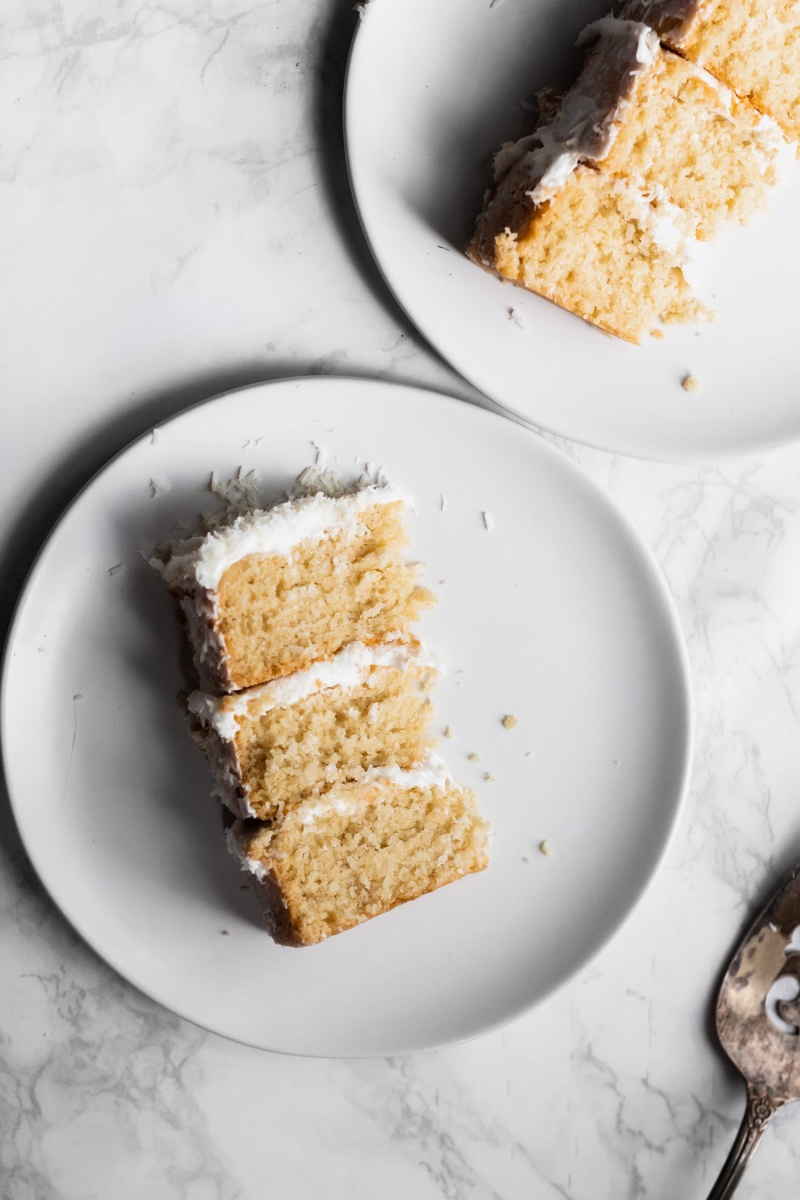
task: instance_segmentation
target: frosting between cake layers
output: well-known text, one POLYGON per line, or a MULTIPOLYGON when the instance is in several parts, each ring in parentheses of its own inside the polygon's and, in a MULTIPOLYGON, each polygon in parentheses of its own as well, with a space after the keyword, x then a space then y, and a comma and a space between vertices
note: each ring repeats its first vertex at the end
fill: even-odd
MULTIPOLYGON (((395 764, 370 768, 358 783, 359 785, 385 781, 407 790, 418 788, 438 788, 443 789, 454 781, 448 767, 439 756, 429 751, 420 766, 406 770, 395 764)), ((334 811, 343 814, 355 812, 364 802, 340 795, 335 788, 321 798, 307 801, 290 814, 292 819, 299 820, 304 827, 315 824, 319 817, 334 811)))
POLYGON ((401 489, 389 484, 368 486, 343 495, 333 496, 321 493, 286 502, 270 510, 259 510, 241 515, 230 525, 216 529, 202 538, 193 538, 176 546, 166 563, 152 562, 163 575, 168 585, 192 591, 198 587, 213 593, 228 568, 248 555, 288 557, 296 546, 307 540, 318 540, 331 531, 342 532, 349 538, 356 537, 361 528, 360 517, 365 510, 377 504, 386 504, 398 501, 409 503, 408 498, 401 489))
POLYGON ((649 233, 655 243, 674 260, 690 286, 696 287, 699 281, 699 266, 697 258, 698 243, 695 234, 696 224, 687 213, 669 200, 662 188, 656 186, 647 190, 642 180, 637 183, 619 179, 611 181, 610 187, 624 195, 634 209, 636 219, 640 226, 649 233))
MULTIPOLYGON (((436 787, 442 789, 455 782, 444 761, 437 755, 429 752, 420 767, 408 770, 393 766, 371 768, 357 786, 386 780, 404 789, 436 787)), ((363 800, 351 798, 338 789, 333 789, 322 798, 313 798, 292 811, 285 820, 299 821, 304 827, 313 826, 320 817, 334 813, 348 816, 363 806, 363 800)), ((229 851, 236 857, 242 868, 263 882, 269 871, 258 859, 247 854, 243 844, 244 827, 241 820, 236 820, 226 833, 226 840, 229 851)))
POLYGON ((189 710, 213 728, 222 740, 231 741, 237 736, 240 717, 257 718, 275 708, 286 708, 317 692, 337 687, 353 688, 368 680, 371 667, 388 667, 404 671, 412 663, 442 671, 440 661, 419 643, 403 642, 401 634, 393 634, 380 644, 369 646, 359 642, 352 643, 330 659, 317 662, 311 667, 234 695, 217 698, 198 691, 191 693, 188 702, 189 710))

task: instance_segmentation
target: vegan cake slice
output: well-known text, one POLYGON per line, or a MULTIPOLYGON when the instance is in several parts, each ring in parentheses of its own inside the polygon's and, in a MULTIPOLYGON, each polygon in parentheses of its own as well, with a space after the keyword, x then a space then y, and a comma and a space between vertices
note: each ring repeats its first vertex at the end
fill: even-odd
POLYGON ((535 134, 502 148, 495 160, 497 186, 480 215, 468 255, 482 266, 556 302, 606 330, 637 342, 658 322, 697 320, 709 314, 692 293, 696 240, 714 237, 724 219, 743 221, 765 205, 767 193, 791 151, 778 127, 701 69, 661 47, 656 33, 640 22, 607 17, 584 29, 579 42, 589 48, 583 71, 550 118, 535 134))
POLYGON ((660 322, 686 322, 707 319, 709 315, 688 281, 693 255, 694 231, 681 210, 661 198, 647 196, 635 185, 578 164, 542 199, 537 199, 536 188, 544 172, 523 159, 510 170, 480 217, 467 255, 482 267, 549 300, 605 330, 636 344, 660 322))
POLYGON ((280 816, 333 786, 362 780, 372 768, 395 766, 407 770, 421 765, 432 742, 427 733, 433 711, 429 695, 439 673, 436 662, 418 642, 399 635, 370 646, 357 641, 329 659, 320 661, 309 668, 233 695, 217 697, 194 691, 188 701, 196 736, 212 768, 217 793, 237 816, 267 819, 280 816))
POLYGON ((473 792, 455 785, 442 762, 431 754, 419 768, 405 772, 396 768, 373 768, 362 782, 336 786, 322 797, 309 799, 275 822, 236 821, 228 832, 228 846, 248 873, 259 898, 267 927, 276 941, 293 946, 314 944, 433 890, 487 867, 488 824, 477 814, 473 792))
POLYGON ((330 657, 347 644, 358 641, 370 644, 396 632, 405 633, 422 609, 434 602, 431 593, 417 584, 423 566, 406 561, 405 495, 393 486, 372 484, 341 495, 316 494, 240 515, 230 524, 172 547, 162 559, 151 560, 181 602, 202 690, 229 693, 308 668, 315 661, 330 657))

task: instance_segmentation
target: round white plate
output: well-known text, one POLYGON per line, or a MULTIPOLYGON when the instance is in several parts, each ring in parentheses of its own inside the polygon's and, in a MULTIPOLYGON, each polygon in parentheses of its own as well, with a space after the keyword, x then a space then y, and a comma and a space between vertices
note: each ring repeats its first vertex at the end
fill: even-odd
POLYGON ((520 426, 467 404, 422 391, 367 381, 314 378, 251 387, 193 408, 128 447, 78 496, 47 542, 25 588, 10 637, 3 677, 3 753, 14 813, 31 860, 58 906, 95 950, 140 989, 203 1027, 256 1046, 303 1054, 365 1055, 404 1051, 470 1037, 525 1010, 587 961, 618 927, 657 868, 678 815, 690 759, 690 700, 684 649, 669 594, 647 550, 598 489, 561 454, 520 426), (261 927, 257 903, 223 844, 221 810, 210 798, 210 777, 177 706, 183 638, 163 583, 141 556, 216 503, 206 487, 212 469, 224 480, 242 466, 260 471, 265 501, 277 499, 315 455, 315 442, 343 474, 356 476, 365 461, 381 466, 414 497, 413 554, 428 563, 426 581, 440 593, 440 604, 424 623, 423 636, 443 655, 449 672, 437 693, 437 730, 449 724, 456 735, 441 745, 458 778, 475 788, 495 831, 489 868, 311 949, 276 947, 261 927), (499 723, 510 712, 520 723, 510 732, 499 723), (169 486, 153 498, 151 478, 169 486), (550 858, 537 849, 544 838, 553 845, 550 858))
POLYGON ((463 256, 491 171, 491 156, 501 143, 531 131, 532 116, 518 104, 546 84, 569 84, 579 64, 572 44, 584 24, 608 10, 608 0, 402 0, 369 2, 354 41, 348 76, 345 115, 348 158, 354 194, 366 235, 386 281, 417 327, 454 368, 495 401, 531 423, 581 442, 622 453, 663 460, 699 460, 765 448, 800 437, 798 392, 800 297, 796 282, 800 261, 800 165, 774 194, 770 211, 745 229, 731 228, 711 250, 707 280, 719 320, 700 329, 673 327, 664 339, 635 347, 604 334, 544 300, 487 275, 463 256), (688 372, 700 378, 702 393, 686 394, 680 384, 688 372), (508 316, 514 307, 530 327, 523 331, 508 316))

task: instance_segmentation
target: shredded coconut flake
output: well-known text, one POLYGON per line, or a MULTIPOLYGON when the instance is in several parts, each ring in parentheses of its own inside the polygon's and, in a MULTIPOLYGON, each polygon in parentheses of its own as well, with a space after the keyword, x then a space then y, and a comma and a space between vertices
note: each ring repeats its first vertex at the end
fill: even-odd
POLYGON ((261 481, 259 473, 254 469, 246 471, 243 466, 239 466, 236 476, 224 482, 219 481, 215 472, 210 473, 209 490, 230 508, 237 509, 249 509, 255 507, 259 501, 258 492, 261 481))
POLYGON ((447 504, 446 496, 443 492, 440 496, 440 511, 443 512, 445 511, 447 504))
POLYGON ((158 443, 160 439, 160 431, 157 426, 152 428, 151 433, 151 444, 154 445, 158 443))
POLYGON ((169 490, 170 486, 165 480, 155 477, 150 479, 149 484, 151 495, 153 498, 162 492, 169 490))
POLYGON ((111 576, 115 576, 123 570, 123 563, 119 562, 121 563, 116 564, 109 569, 108 574, 111 576))
POLYGON ((325 447, 313 441, 311 443, 316 452, 315 466, 323 470, 327 466, 328 452, 325 447))
POLYGON ((484 774, 484 780, 487 782, 495 782, 495 776, 491 773, 488 772, 484 774))
POLYGON ((492 532, 495 527, 495 523, 491 515, 488 511, 483 511, 482 514, 483 521, 486 531, 492 532))
POLYGON ((518 309, 511 308, 508 313, 508 317, 521 331, 529 331, 531 327, 526 315, 518 309))
POLYGON ((467 756, 469 761, 476 762, 480 762, 480 756, 476 752, 472 752, 467 756))
POLYGON ((539 847, 540 852, 545 856, 550 856, 552 852, 551 846, 548 840, 545 839, 540 842, 539 847))

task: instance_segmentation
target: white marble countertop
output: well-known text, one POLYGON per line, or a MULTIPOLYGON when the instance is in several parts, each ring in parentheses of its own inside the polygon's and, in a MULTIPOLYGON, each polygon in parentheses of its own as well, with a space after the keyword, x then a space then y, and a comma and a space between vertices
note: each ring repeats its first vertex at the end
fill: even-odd
MULTIPOLYGON (((614 943, 560 993, 511 1027, 466 1045, 383 1062, 288 1059, 225 1042, 165 1012, 124 983, 73 934, 38 884, 25 858, 4 795, 0 802, 0 1194, 8 1200, 261 1200, 265 1196, 485 1200, 705 1197, 743 1113, 743 1086, 715 1044, 711 1016, 718 975, 751 912, 800 852, 800 447, 719 465, 680 467, 636 462, 566 444, 562 445, 635 520, 668 575, 688 640, 697 696, 697 751, 690 799, 665 868, 614 943)), ((191 1, 6 0, 0 25, 2 313, 0 362, 5 420, 0 477, 3 626, 38 544, 75 489, 131 438, 192 401, 249 381, 306 373, 377 375, 479 400, 416 336, 382 285, 356 224, 343 163, 339 105, 346 55, 356 17, 350 0, 191 1)), ((784 1198, 800 1181, 800 1113, 779 1114, 740 1189, 743 1198, 784 1198)))

